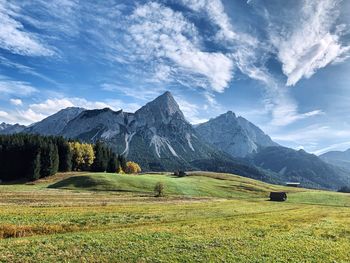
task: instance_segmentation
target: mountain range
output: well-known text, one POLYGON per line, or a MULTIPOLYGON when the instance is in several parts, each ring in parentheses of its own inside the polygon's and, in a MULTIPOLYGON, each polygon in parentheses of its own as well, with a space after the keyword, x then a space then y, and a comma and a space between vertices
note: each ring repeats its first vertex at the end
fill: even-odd
POLYGON ((345 167, 336 167, 337 163, 325 161, 314 155, 280 146, 255 125, 242 117, 238 117, 230 111, 195 127, 187 121, 179 106, 170 92, 166 92, 133 113, 121 111, 114 111, 108 108, 91 110, 73 107, 64 109, 41 121, 26 127, 19 125, 0 124, 0 134, 5 134, 21 132, 45 135, 57 135, 89 142, 103 141, 117 153, 125 155, 128 159, 138 162, 144 171, 201 170, 233 173, 273 183, 283 183, 287 181, 297 181, 307 187, 336 189, 347 184, 350 177, 345 167))
POLYGON ((349 149, 345 151, 332 151, 325 153, 321 155, 320 156, 321 159, 330 164, 331 164, 348 169, 350 170, 350 149, 349 149))
POLYGON ((26 126, 18 124, 13 124, 15 125, 8 124, 3 122, 3 123, 0 124, 0 134, 11 134, 23 132, 23 131, 26 127, 26 126))

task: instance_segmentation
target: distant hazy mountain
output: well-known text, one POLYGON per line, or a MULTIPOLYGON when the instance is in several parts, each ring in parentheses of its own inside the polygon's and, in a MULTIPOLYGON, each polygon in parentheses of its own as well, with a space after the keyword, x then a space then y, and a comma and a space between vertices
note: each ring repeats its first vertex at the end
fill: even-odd
POLYGON ((197 126, 196 131, 208 142, 216 146, 223 151, 235 157, 244 157, 250 154, 258 152, 260 147, 277 146, 278 144, 272 141, 271 138, 255 125, 241 117, 237 117, 232 111, 228 111, 228 112, 197 126))
POLYGON ((270 170, 279 174, 288 180, 291 181, 301 182, 302 186, 309 187, 335 189, 335 190, 342 186, 346 185, 349 181, 350 175, 343 170, 326 163, 316 156, 317 155, 310 154, 302 150, 297 151, 289 148, 279 146, 277 147, 269 147, 261 149, 259 152, 251 156, 251 158, 254 164, 265 169, 270 170))
POLYGON ((350 149, 349 149, 345 151, 331 151, 321 155, 319 157, 326 162, 334 165, 348 169, 350 172, 350 149))
POLYGON ((0 131, 1 131, 11 126, 11 125, 4 122, 0 124, 0 131))
POLYGON ((68 123, 70 121, 76 117, 83 111, 86 109, 81 108, 71 107, 62 110, 48 117, 41 121, 30 126, 24 130, 24 132, 29 133, 33 133, 49 135, 60 135, 65 127, 68 123))
POLYGON ((7 124, 3 122, 3 123, 0 124, 0 134, 10 134, 19 133, 23 131, 26 127, 26 126, 18 124, 10 125, 12 124, 7 124))

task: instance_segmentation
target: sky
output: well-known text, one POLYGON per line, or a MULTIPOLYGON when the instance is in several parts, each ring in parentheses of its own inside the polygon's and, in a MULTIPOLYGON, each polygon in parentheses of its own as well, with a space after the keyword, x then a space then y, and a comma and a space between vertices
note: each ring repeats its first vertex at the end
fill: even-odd
POLYGON ((108 107, 133 112, 167 90, 173 93, 188 121, 195 124, 206 121, 230 110, 254 123, 281 145, 304 150, 317 154, 332 150, 345 150, 350 146, 350 1, 344 0, 156 0, 151 1, 113 0, 96 1, 63 0, 0 0, 0 122, 30 124, 39 121, 63 108, 75 106, 89 109, 108 107))

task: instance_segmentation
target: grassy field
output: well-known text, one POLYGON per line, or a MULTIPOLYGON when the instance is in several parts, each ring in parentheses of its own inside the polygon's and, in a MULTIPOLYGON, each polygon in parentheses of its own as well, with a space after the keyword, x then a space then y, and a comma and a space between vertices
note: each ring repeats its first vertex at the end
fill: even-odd
POLYGON ((81 174, 62 174, 30 184, 14 184, 0 185, 0 262, 255 262, 350 262, 350 195, 331 192, 280 187, 232 175, 205 173, 194 173, 187 177, 179 178, 168 175, 139 175, 81 174), (269 192, 279 190, 288 191, 288 201, 283 203, 267 201, 269 192), (163 182, 166 188, 166 198, 154 198, 153 189, 157 182, 163 182))

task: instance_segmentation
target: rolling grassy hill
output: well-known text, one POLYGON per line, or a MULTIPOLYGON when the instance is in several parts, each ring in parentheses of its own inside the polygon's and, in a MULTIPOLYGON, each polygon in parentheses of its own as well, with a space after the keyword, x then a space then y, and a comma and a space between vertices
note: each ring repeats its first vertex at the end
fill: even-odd
POLYGON ((98 174, 87 174, 83 176, 73 176, 49 185, 49 188, 67 189, 74 190, 109 191, 136 193, 152 194, 156 183, 161 181, 165 186, 165 191, 167 195, 180 195, 186 197, 206 197, 231 198, 267 197, 269 192, 283 189, 295 192, 300 190, 291 188, 287 188, 272 185, 258 181, 228 174, 220 174, 204 172, 192 173, 188 176, 184 177, 178 177, 168 174, 123 175, 108 174, 102 173, 98 174))
POLYGON ((290 188, 272 185, 234 175, 197 172, 183 178, 178 178, 167 174, 137 175, 94 174, 90 173, 63 174, 28 184, 14 184, 0 185, 0 262, 68 261, 73 262, 95 261, 104 262, 276 262, 350 262, 350 195, 324 191, 290 188), (269 191, 284 190, 288 191, 288 201, 283 203, 266 201, 269 191), (166 198, 155 198, 153 192, 154 185, 161 180, 166 187, 166 198))

